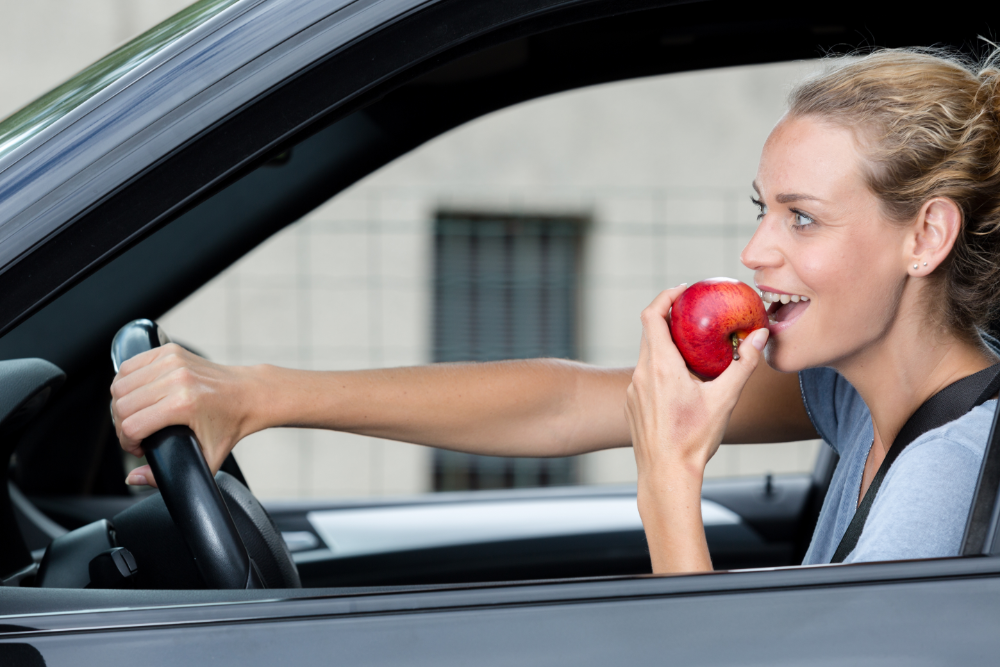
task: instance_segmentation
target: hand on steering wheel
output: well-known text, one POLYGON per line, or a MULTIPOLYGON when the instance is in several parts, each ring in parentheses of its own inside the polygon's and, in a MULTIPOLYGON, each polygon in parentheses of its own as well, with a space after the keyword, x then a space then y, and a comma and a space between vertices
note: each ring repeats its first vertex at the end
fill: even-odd
MULTIPOLYGON (((111 407, 116 432, 123 449, 138 457, 143 457, 142 440, 170 425, 185 425, 194 432, 210 469, 214 475, 234 446, 244 437, 260 429, 252 418, 259 413, 251 408, 251 398, 256 388, 256 380, 247 368, 214 364, 173 343, 167 343, 122 361, 111 387, 111 407)), ((142 466, 129 473, 127 484, 157 486, 149 466, 142 466)))
MULTIPOLYGON (((142 439, 150 470, 160 479, 162 499, 173 521, 180 531, 206 584, 213 588, 264 588, 264 580, 248 551, 202 453, 194 432, 186 425, 175 421, 162 424, 142 439)), ((159 326, 149 320, 135 320, 119 330, 112 343, 111 357, 116 371, 120 372, 130 359, 169 343, 169 339, 159 326)), ((145 392, 145 398, 157 396, 156 392, 145 392)), ((162 402, 164 397, 161 393, 152 403, 162 402)), ((139 451, 139 441, 134 441, 133 450, 139 451)), ((191 401, 181 401, 182 406, 191 401)))

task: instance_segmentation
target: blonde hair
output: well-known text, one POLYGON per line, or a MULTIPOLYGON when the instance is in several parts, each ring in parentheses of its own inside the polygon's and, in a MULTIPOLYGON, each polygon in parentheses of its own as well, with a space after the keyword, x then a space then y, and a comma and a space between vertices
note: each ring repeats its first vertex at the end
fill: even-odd
POLYGON ((790 95, 789 116, 808 116, 853 129, 867 158, 864 177, 889 220, 900 223, 912 221, 924 203, 938 196, 952 199, 962 212, 962 229, 947 260, 933 273, 945 305, 946 326, 965 339, 978 339, 977 329, 984 328, 1000 311, 1000 149, 1000 72, 995 65, 998 51, 977 66, 952 53, 928 49, 884 49, 859 58, 838 58, 827 71, 801 84, 790 95))

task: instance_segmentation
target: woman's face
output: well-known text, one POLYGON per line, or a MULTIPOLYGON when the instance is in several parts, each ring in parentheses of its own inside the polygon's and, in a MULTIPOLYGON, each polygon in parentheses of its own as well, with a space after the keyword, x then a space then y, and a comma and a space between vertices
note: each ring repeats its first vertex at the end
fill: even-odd
POLYGON ((897 315, 902 288, 906 278, 905 227, 888 223, 880 213, 878 201, 863 182, 860 166, 863 160, 851 131, 810 118, 785 118, 777 125, 764 146, 755 183, 762 215, 757 230, 741 255, 742 263, 755 272, 755 283, 760 291, 789 295, 788 305, 777 302, 769 307, 771 334, 765 354, 770 365, 780 371, 795 371, 814 366, 838 366, 873 346, 888 332, 897 315))

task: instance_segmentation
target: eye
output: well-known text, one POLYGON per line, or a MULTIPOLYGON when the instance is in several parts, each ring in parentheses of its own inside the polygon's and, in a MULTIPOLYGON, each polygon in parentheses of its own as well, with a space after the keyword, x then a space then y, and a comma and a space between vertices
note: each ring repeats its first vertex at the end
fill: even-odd
POLYGON ((752 196, 751 197, 751 201, 758 209, 757 221, 760 221, 767 212, 767 208, 762 201, 752 196))
POLYGON ((794 223, 793 227, 800 228, 804 228, 814 224, 814 220, 808 215, 800 211, 792 210, 794 218, 794 223))

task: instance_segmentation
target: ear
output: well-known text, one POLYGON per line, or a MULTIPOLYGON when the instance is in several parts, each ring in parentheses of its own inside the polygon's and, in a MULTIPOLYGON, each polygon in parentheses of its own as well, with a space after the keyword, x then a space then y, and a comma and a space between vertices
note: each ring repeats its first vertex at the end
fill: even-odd
POLYGON ((907 271, 911 276, 926 276, 933 272, 949 255, 961 230, 962 224, 962 213, 957 204, 949 198, 939 197, 927 201, 922 207, 911 229, 907 254, 908 260, 907 271))

